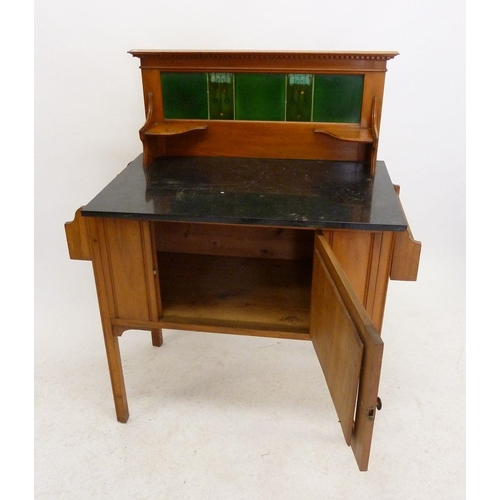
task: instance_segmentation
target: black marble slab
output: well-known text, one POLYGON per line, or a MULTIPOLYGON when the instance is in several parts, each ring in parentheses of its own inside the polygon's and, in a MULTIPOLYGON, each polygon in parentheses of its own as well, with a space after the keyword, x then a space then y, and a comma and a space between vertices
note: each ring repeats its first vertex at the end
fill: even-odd
POLYGON ((147 167, 142 167, 142 155, 139 155, 82 210, 83 216, 239 224, 313 228, 334 228, 401 231, 406 229, 407 223, 384 162, 377 162, 375 175, 371 177, 368 167, 362 163, 308 160, 207 157, 160 157, 147 167))

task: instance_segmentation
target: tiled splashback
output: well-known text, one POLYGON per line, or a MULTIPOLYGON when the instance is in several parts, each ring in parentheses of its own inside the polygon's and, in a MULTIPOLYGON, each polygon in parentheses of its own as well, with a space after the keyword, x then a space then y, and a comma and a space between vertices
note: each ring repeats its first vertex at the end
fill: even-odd
POLYGON ((164 119, 196 119, 325 122, 340 123, 359 123, 361 114, 364 79, 363 75, 293 74, 261 73, 184 73, 161 72, 161 83, 163 99, 164 119))

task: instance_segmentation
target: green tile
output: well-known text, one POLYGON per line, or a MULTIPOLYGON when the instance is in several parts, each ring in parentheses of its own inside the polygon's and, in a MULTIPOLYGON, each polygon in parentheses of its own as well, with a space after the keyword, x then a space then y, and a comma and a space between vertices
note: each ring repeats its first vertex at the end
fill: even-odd
POLYGON ((230 73, 209 73, 208 77, 209 93, 209 101, 210 119, 227 120, 234 119, 234 101, 233 90, 234 76, 230 73))
POLYGON ((313 121, 320 122, 360 123, 362 103, 364 77, 361 75, 315 75, 314 90, 313 121))
POLYGON ((286 121, 311 121, 312 107, 312 99, 313 75, 307 74, 288 74, 287 79, 286 108, 286 121))
POLYGON ((241 73, 235 75, 235 119, 241 120, 285 121, 285 96, 286 76, 283 74, 247 74, 241 73))
POLYGON ((207 73, 179 73, 161 72, 161 82, 163 99, 164 117, 168 119, 208 119, 207 73))

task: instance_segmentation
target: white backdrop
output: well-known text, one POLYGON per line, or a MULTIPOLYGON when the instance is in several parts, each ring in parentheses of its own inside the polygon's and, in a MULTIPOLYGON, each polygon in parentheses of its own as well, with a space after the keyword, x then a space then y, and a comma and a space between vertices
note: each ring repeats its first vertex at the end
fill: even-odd
MULTIPOLYGON (((454 315, 464 307, 465 218, 465 6, 464 0, 391 0, 343 2, 333 0, 283 1, 270 0, 236 1, 87 0, 79 3, 60 0, 36 1, 35 74, 35 278, 36 362, 41 365, 76 349, 85 349, 89 329, 100 329, 91 265, 87 262, 69 261, 63 223, 73 219, 75 210, 89 201, 142 150, 138 132, 144 121, 139 61, 126 53, 129 49, 300 50, 398 50, 400 55, 388 63, 378 159, 385 160, 394 183, 401 185, 401 197, 415 237, 424 243, 419 282, 395 285, 394 309, 402 304, 419 316, 419 301, 432 295, 435 301, 435 316, 420 319, 423 325, 438 317, 438 311, 454 315)), ((458 315, 457 340, 463 346, 463 326, 458 315)), ((463 367, 462 357, 454 362, 463 367)))
POLYGON ((244 4, 227 0, 170 2, 157 0, 65 2, 61 0, 43 0, 36 3, 37 29, 35 44, 36 65, 35 168, 36 198, 35 226, 38 338, 51 337, 61 329, 61 310, 70 310, 78 316, 85 307, 94 312, 90 291, 79 292, 80 288, 93 286, 86 264, 69 262, 62 223, 72 219, 76 209, 85 204, 130 161, 142 151, 138 131, 143 124, 144 116, 138 60, 126 53, 136 48, 278 50, 397 50, 401 54, 388 64, 378 158, 385 160, 394 183, 401 184, 401 197, 415 237, 424 243, 422 263, 436 259, 465 258, 465 59, 464 4, 453 0, 426 0, 418 2, 395 0, 344 2, 319 0, 282 2, 270 0, 255 0, 244 4))

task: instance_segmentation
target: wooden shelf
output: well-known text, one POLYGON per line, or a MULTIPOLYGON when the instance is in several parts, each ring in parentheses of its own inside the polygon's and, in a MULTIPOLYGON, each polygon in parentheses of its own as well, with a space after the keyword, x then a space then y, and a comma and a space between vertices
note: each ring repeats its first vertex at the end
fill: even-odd
POLYGON ((312 264, 310 260, 288 260, 230 257, 168 253, 158 253, 159 275, 163 309, 162 321, 171 324, 187 325, 191 328, 204 330, 214 328, 221 330, 238 329, 273 332, 280 336, 308 339, 309 335, 312 264))
POLYGON ((177 122, 161 123, 155 123, 143 131, 146 136, 162 136, 177 135, 199 130, 203 130, 207 129, 207 125, 193 124, 188 122, 182 121, 177 122))
MULTIPOLYGON (((314 132, 328 135, 342 141, 366 143, 373 143, 374 139, 370 129, 343 125, 333 124, 314 128, 314 132)), ((191 122, 187 120, 179 120, 177 121, 155 123, 147 127, 144 131, 145 136, 169 136, 182 134, 200 130, 207 130, 208 124, 201 124, 200 121, 191 122)), ((291 124, 296 127, 298 122, 277 122, 291 124)), ((231 123, 241 123, 241 121, 232 121, 231 123)), ((228 123, 224 120, 223 124, 228 123)), ((275 127, 278 125, 273 123, 275 127)))
POLYGON ((366 128, 350 128, 335 126, 327 126, 314 129, 314 132, 328 135, 336 139, 343 141, 363 143, 374 143, 374 138, 372 132, 366 128))

